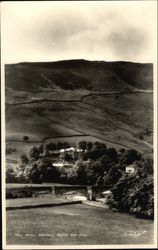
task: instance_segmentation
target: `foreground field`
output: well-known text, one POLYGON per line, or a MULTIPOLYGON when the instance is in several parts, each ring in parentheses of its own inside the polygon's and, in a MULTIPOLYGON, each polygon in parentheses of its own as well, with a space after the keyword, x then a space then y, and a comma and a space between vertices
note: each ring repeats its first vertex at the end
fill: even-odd
POLYGON ((15 207, 17 208, 25 206, 37 206, 35 205, 39 206, 43 204, 54 204, 54 205, 63 203, 64 202, 70 202, 70 198, 69 200, 67 199, 63 196, 52 197, 52 195, 44 195, 44 197, 29 198, 13 199, 7 199, 6 201, 6 205, 7 209, 9 207, 15 208, 15 207))
POLYGON ((126 214, 114 213, 106 209, 93 207, 81 204, 83 205, 73 205, 49 208, 42 208, 25 210, 7 211, 7 244, 10 245, 16 244, 25 245, 60 245, 65 244, 70 245, 87 244, 91 245, 96 244, 147 244, 153 244, 153 221, 138 219, 132 216, 126 214))

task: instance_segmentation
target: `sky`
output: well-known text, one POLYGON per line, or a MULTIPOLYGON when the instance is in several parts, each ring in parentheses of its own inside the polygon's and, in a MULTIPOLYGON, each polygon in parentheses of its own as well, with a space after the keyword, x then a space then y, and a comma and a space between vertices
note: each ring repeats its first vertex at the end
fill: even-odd
POLYGON ((2 52, 3 59, 5 63, 13 63, 27 61, 53 61, 69 59, 80 59, 114 61, 153 62, 156 55, 156 49, 157 45, 156 40, 156 8, 157 1, 141 1, 70 1, 48 1, 39 2, 37 1, 1 2, 2 52))

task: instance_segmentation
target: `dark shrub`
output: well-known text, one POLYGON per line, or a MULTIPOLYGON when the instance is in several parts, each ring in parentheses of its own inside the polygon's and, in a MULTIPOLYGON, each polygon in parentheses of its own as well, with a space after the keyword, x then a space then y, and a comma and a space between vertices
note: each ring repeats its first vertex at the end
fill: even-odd
POLYGON ((90 159, 94 160, 94 161, 99 159, 101 157, 106 154, 106 149, 93 149, 95 150, 88 151, 88 152, 84 154, 83 159, 86 160, 90 159))
POLYGON ((125 175, 121 178, 120 178, 118 182, 112 190, 112 195, 108 197, 108 203, 112 209, 113 208, 114 208, 122 212, 128 212, 132 213, 138 217, 149 218, 153 219, 154 215, 154 206, 153 185, 153 179, 152 175, 145 177, 147 178, 138 177, 140 176, 134 177, 128 177, 125 175))
POLYGON ((125 165, 123 164, 128 165, 129 165, 133 163, 138 160, 141 160, 141 154, 135 150, 134 149, 130 149, 132 150, 129 150, 122 152, 119 158, 119 161, 120 165, 125 165))
POLYGON ((29 137, 27 136, 23 136, 23 140, 26 141, 30 140, 29 139, 29 137))

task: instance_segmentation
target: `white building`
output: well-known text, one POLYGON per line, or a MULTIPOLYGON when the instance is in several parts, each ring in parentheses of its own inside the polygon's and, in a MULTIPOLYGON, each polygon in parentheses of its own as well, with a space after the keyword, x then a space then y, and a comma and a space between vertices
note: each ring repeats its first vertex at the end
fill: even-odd
POLYGON ((67 152, 81 152, 84 150, 72 147, 69 148, 65 149, 63 149, 59 150, 60 153, 67 152))
POLYGON ((60 154, 60 158, 65 159, 65 156, 66 154, 71 155, 74 160, 76 160, 81 156, 81 152, 84 150, 76 148, 72 147, 69 147, 71 148, 63 149, 59 150, 60 154))
POLYGON ((66 167, 70 167, 70 163, 66 161, 56 161, 58 162, 54 162, 52 165, 56 167, 64 167, 62 166, 66 167))
POLYGON ((135 174, 136 170, 136 167, 133 163, 132 165, 126 166, 126 173, 129 174, 135 174))

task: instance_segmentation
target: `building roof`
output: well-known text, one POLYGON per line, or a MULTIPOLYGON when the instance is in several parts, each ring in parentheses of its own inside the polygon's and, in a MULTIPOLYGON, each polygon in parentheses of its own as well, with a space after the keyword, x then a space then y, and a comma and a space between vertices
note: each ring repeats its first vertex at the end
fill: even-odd
POLYGON ((59 152, 65 152, 65 149, 60 149, 59 152))
POLYGON ((66 161, 56 161, 58 162, 54 162, 52 165, 59 167, 66 166, 70 165, 70 163, 66 161))
POLYGON ((131 165, 126 166, 126 168, 136 168, 136 165, 135 164, 131 164, 131 165))
POLYGON ((76 152, 74 151, 81 152, 82 152, 82 149, 75 148, 73 147, 69 147, 71 148, 64 149, 60 149, 59 152, 66 152, 64 151, 68 152, 71 151, 76 152))

